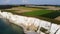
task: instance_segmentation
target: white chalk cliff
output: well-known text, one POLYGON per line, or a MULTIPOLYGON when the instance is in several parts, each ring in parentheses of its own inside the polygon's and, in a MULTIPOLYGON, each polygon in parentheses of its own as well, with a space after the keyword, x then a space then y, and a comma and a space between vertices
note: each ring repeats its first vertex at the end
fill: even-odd
POLYGON ((17 15, 15 15, 9 12, 1 12, 0 10, 0 15, 4 17, 2 18, 5 18, 9 20, 9 22, 13 23, 19 26, 21 26, 26 29, 25 30, 28 28, 31 28, 29 29, 33 31, 33 28, 35 30, 36 28, 37 32, 38 33, 43 34, 47 33, 52 34, 60 34, 60 25, 55 24, 47 21, 41 20, 37 18, 29 17, 17 15), (41 30, 42 27, 42 30, 47 29, 48 30, 44 32, 42 31, 41 30), (44 28, 45 29, 43 29, 43 28, 44 28), (37 31, 37 29, 38 29, 38 30, 37 31))

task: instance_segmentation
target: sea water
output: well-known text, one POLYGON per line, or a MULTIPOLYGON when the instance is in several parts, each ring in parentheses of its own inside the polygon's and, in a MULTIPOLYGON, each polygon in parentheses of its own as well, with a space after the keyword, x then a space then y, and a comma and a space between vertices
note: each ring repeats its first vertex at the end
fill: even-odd
POLYGON ((24 34, 23 28, 14 24, 9 23, 9 22, 4 19, 0 18, 0 34, 24 34))

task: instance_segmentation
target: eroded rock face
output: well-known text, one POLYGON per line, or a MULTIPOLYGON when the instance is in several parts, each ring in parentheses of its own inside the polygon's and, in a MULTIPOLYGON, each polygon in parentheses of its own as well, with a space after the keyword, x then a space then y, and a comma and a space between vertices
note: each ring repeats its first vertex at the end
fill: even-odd
POLYGON ((50 34, 60 34, 60 25, 54 24, 50 22, 42 20, 36 18, 23 16, 17 15, 13 15, 12 13, 6 12, 0 12, 0 15, 4 16, 2 17, 8 19, 9 21, 19 26, 22 26, 24 29, 24 31, 35 31, 41 34, 49 33, 50 34), (44 29, 45 30, 46 28, 46 31, 45 31, 41 32, 43 31, 40 31, 44 29), (41 28, 42 26, 42 29, 41 28))

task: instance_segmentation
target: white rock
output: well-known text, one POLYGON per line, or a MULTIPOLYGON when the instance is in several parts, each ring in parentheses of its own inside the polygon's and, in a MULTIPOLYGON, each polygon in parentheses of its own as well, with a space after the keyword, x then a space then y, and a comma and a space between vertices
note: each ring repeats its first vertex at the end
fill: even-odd
POLYGON ((60 34, 60 29, 59 29, 56 34, 60 34))
POLYGON ((51 24, 51 22, 43 21, 41 21, 40 26, 46 29, 49 29, 51 24))
POLYGON ((52 24, 50 32, 50 34, 54 34, 59 27, 57 24, 52 24))

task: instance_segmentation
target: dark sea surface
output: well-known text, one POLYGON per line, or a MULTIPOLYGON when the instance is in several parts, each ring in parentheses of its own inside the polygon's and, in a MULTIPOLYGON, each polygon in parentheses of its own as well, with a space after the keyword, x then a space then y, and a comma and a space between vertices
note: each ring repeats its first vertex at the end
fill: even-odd
POLYGON ((23 28, 11 23, 10 23, 4 19, 0 18, 0 34, 24 34, 23 28))

